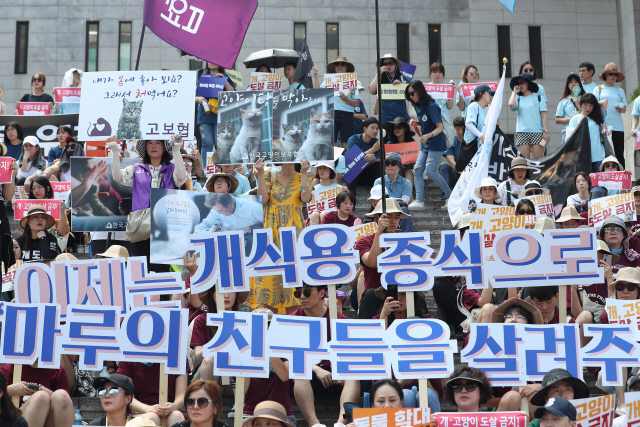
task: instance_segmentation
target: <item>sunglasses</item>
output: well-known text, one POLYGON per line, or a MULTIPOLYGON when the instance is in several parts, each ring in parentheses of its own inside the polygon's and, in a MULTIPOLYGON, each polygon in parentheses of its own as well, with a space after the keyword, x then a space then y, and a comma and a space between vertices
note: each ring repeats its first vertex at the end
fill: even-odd
POLYGON ((212 400, 202 397, 197 399, 189 398, 185 398, 184 400, 184 404, 187 409, 195 408, 196 403, 198 407, 203 409, 207 407, 212 400))
POLYGON ((383 64, 384 66, 388 66, 395 65, 396 63, 392 61, 388 61, 390 62, 384 62, 383 64))
POLYGON ((618 77, 617 76, 620 74, 617 72, 608 72, 610 73, 606 73, 605 76, 609 76, 610 75, 618 77))
POLYGON ((602 167, 607 168, 616 168, 616 170, 618 165, 613 163, 607 163, 602 167))
MULTIPOLYGON (((394 130, 402 130, 406 127, 403 125, 394 125, 394 130)), ((414 91, 413 93, 415 93, 414 91)))
POLYGON ((639 287, 635 284, 627 283, 620 283, 615 285, 616 290, 621 292, 625 290, 625 289, 629 292, 633 292, 634 290, 638 288, 639 287))
POLYGON ((533 214, 535 213, 528 209, 520 209, 517 211, 517 215, 524 215, 533 214))
POLYGON ((543 191, 541 190, 531 190, 526 194, 533 195, 542 195, 543 193, 543 191))
POLYGON ((412 97, 415 93, 416 95, 416 91, 409 91, 407 92, 410 97, 412 97))
POLYGON ((385 166, 398 166, 398 163, 395 161, 385 161, 385 166))
POLYGON ((119 387, 113 387, 109 389, 105 388, 99 388, 97 391, 97 395, 99 398, 103 398, 107 395, 110 397, 115 397, 122 389, 119 387))
POLYGON ((334 64, 336 65, 334 66, 346 66, 349 64, 345 62, 338 62, 334 64))
POLYGON ((469 72, 471 73, 467 73, 471 76, 478 76, 479 78, 480 74, 479 72, 475 73, 476 72, 469 72))
POLYGON ((524 71, 522 72, 527 73, 533 73, 535 70, 532 68, 527 68, 522 70, 524 71))
POLYGON ((451 388, 454 393, 458 393, 462 391, 463 387, 467 392, 473 392, 478 388, 478 384, 474 383, 466 383, 464 384, 456 384, 451 387, 451 388))
POLYGON ((311 296, 312 289, 307 289, 301 290, 297 289, 299 290, 294 291, 294 295, 296 298, 300 298, 303 293, 306 298, 307 298, 311 296))
POLYGON ((528 83, 528 80, 520 80, 518 83, 518 85, 522 85, 523 84, 528 83))
POLYGON ((42 82, 45 80, 41 78, 34 78, 33 77, 32 82, 42 82))
POLYGON ((604 233, 607 234, 611 234, 622 233, 623 231, 622 227, 618 226, 614 226, 616 227, 605 227, 604 229, 604 233))
POLYGON ((193 163, 191 162, 184 162, 184 165, 187 166, 193 166, 193 163))

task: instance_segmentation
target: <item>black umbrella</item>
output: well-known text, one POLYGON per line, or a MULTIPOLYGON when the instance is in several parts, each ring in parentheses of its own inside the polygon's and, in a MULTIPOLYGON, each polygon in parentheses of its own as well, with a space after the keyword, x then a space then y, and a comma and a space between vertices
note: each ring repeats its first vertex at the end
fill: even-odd
POLYGON ((295 50, 271 48, 250 54, 243 62, 247 68, 256 68, 264 64, 271 68, 283 68, 286 62, 298 62, 299 55, 295 50))

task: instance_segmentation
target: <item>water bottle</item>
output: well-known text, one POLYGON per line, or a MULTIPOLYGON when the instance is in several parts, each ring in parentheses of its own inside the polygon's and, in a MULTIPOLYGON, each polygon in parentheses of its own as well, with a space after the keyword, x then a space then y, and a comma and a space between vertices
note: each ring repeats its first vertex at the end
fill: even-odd
POLYGON ((103 367, 99 375, 99 377, 103 378, 107 378, 109 377, 109 373, 106 366, 103 366, 103 367))
POLYGON ((75 409, 75 418, 74 425, 83 425, 82 417, 79 409, 75 409))

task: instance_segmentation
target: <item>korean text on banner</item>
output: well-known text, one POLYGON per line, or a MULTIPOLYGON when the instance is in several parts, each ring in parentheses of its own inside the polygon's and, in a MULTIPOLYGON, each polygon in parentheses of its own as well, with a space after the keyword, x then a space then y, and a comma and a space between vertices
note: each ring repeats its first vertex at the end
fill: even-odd
POLYGON ((66 199, 67 195, 71 189, 71 182, 59 182, 51 181, 51 185, 53 190, 54 195, 54 199, 63 201, 66 199))
POLYGON ((590 176, 593 186, 598 186, 606 188, 608 190, 627 190, 631 189, 631 173, 626 171, 620 172, 607 172, 591 173, 590 176))
POLYGON ((54 90, 54 99, 56 103, 80 103, 81 95, 81 87, 67 87, 63 88, 57 87, 54 90))
POLYGON ((356 239, 359 239, 366 236, 374 234, 377 230, 377 223, 375 222, 369 222, 371 223, 367 223, 356 226, 353 227, 356 235, 356 239))
POLYGON ((489 86, 491 90, 497 90, 498 83, 496 82, 487 82, 485 83, 463 83, 461 86, 463 93, 463 97, 472 96, 475 94, 475 88, 480 85, 487 85, 489 86))
POLYGON ((0 157, 0 184, 11 183, 12 181, 13 172, 11 168, 14 159, 10 157, 0 157))
POLYGON ((405 91, 408 84, 396 84, 398 85, 390 84, 381 84, 382 99, 391 100, 405 100, 405 91))
POLYGON ((640 341, 640 300, 623 300, 606 298, 606 304, 605 308, 608 316, 609 324, 619 324, 630 325, 637 341, 640 341))
POLYGON ((576 427, 607 426, 613 426, 616 394, 609 394, 607 395, 589 398, 570 400, 575 407, 577 416, 576 421, 576 427))
POLYGON ((101 141, 115 134, 120 139, 132 140, 134 139, 169 140, 173 134, 181 134, 184 140, 194 140, 194 107, 193 90, 196 86, 196 71, 114 71, 110 72, 89 72, 84 74, 81 96, 78 140, 83 141, 101 141))
POLYGON ((347 96, 355 94, 357 90, 357 75, 354 71, 353 73, 346 73, 324 74, 324 88, 334 88, 334 96, 339 96, 341 93, 347 96))
POLYGON ((215 173, 219 173, 223 170, 217 166, 214 162, 214 153, 211 153, 207 155, 205 172, 207 177, 208 177, 215 173))
POLYGON ((533 215, 515 215, 515 207, 511 206, 504 206, 490 205, 479 203, 475 212, 471 214, 471 221, 470 230, 484 230, 484 244, 485 248, 491 248, 498 232, 505 230, 520 229, 534 229, 537 218, 533 215))
MULTIPOLYGON (((7 269, 7 272, 2 274, 2 292, 14 291, 14 285, 13 285, 16 273, 18 269, 23 263, 24 261, 20 260, 15 260, 17 262, 7 269)), ((4 264, 2 264, 2 272, 4 272, 4 264)))
POLYGON ((527 417, 521 412, 484 412, 470 413, 439 413, 435 414, 436 424, 443 427, 470 426, 479 427, 488 426, 527 427, 528 423, 527 417))
POLYGON ((209 74, 203 74, 200 78, 198 82, 198 88, 196 94, 198 96, 208 98, 217 98, 220 91, 224 91, 227 80, 227 77, 217 77, 213 75, 209 74))
POLYGON ((226 72, 230 79, 238 86, 243 87, 242 79, 242 75, 240 72, 233 70, 227 69, 226 72))
POLYGON ((405 167, 416 162, 420 149, 419 145, 419 141, 413 141, 409 142, 396 144, 385 144, 385 152, 396 152, 401 155, 401 161, 405 167))
POLYGON ((411 82, 415 76, 416 66, 403 61, 401 68, 400 66, 400 71, 404 77, 406 82, 411 82))
POLYGON ((353 413, 354 424, 359 427, 373 427, 377 426, 394 427, 403 427, 407 426, 418 427, 428 427, 430 424, 430 412, 429 408, 410 408, 406 409, 400 408, 354 408, 353 413))
POLYGON ((251 72, 251 82, 247 90, 259 91, 266 90, 277 90, 281 89, 283 75, 280 73, 267 73, 251 72))
POLYGON ((541 218, 548 217, 555 220, 554 214, 553 203, 551 194, 541 194, 539 195, 534 195, 525 197, 523 198, 531 200, 534 205, 537 218, 541 218))
POLYGON ((351 183, 369 164, 369 162, 365 161, 365 154, 358 146, 354 145, 345 153, 345 167, 346 171, 342 178, 348 183, 351 183))
POLYGON ((625 399, 626 411, 627 423, 628 427, 636 427, 640 426, 640 390, 635 392, 629 392, 625 393, 625 399))
POLYGON ((605 197, 589 201, 589 226, 597 228, 601 227, 602 223, 610 216, 614 215, 626 222, 636 221, 636 211, 633 193, 625 193, 605 197))
POLYGON ((18 115, 31 116, 35 116, 50 115, 51 113, 50 104, 46 102, 19 102, 18 107, 18 115))
POLYGON ((337 210, 336 203, 336 196, 342 191, 341 187, 337 187, 326 190, 312 190, 312 199, 308 205, 308 210, 309 214, 310 214, 316 211, 321 212, 331 212, 337 210))
POLYGON ((17 200, 14 205, 14 219, 18 221, 25 217, 30 207, 35 205, 39 205, 43 206, 46 212, 50 215, 56 220, 60 220, 60 200, 36 200, 30 199, 32 200, 17 200))
POLYGON ((455 93, 455 86, 450 84, 424 84, 425 90, 435 99, 454 99, 455 93))

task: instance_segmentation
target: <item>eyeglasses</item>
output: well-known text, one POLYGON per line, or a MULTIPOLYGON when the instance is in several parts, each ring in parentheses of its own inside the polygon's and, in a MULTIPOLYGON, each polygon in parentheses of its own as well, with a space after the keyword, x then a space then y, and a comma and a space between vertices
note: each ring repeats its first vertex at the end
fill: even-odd
POLYGON ((334 64, 336 65, 334 66, 346 66, 349 64, 345 62, 338 62, 334 64))
POLYGON ((97 395, 99 398, 103 398, 107 395, 109 395, 109 397, 115 397, 122 389, 119 387, 113 387, 108 389, 106 388, 99 388, 97 391, 97 395))
POLYGON ((398 166, 398 163, 395 161, 385 161, 385 166, 398 166))
POLYGON ((520 209, 517 211, 517 215, 524 215, 533 214, 535 213, 528 209, 520 209))
POLYGON ((523 68, 523 73, 533 73, 535 71, 534 68, 525 68, 524 70, 523 68))
POLYGON ((526 194, 533 195, 542 195, 543 193, 543 191, 541 190, 531 190, 526 194))
POLYGON ((185 398, 184 400, 184 404, 187 409, 189 409, 193 408, 196 404, 200 408, 206 408, 212 401, 212 400, 202 397, 197 399, 189 398, 185 398))
POLYGON ((505 318, 505 320, 526 320, 526 317, 522 315, 506 315, 505 318))
POLYGON ((638 285, 630 283, 620 283, 615 285, 616 290, 621 292, 625 290, 625 289, 629 292, 633 292, 637 287, 638 289, 638 285))
MULTIPOLYGON (((394 125, 394 130, 401 130, 405 129, 405 126, 403 125, 394 125)), ((413 93, 415 93, 414 91, 413 93)))
POLYGON ((473 392, 477 389, 478 385, 479 384, 473 383, 465 383, 463 384, 454 384, 451 388, 454 393, 458 393, 462 391, 463 387, 467 392, 473 392))
POLYGON ((396 63, 392 61, 387 61, 389 62, 384 62, 383 64, 384 66, 388 66, 395 65, 396 63))
POLYGON ((187 166, 193 166, 193 163, 191 162, 184 162, 184 165, 187 166))
POLYGON ((227 180, 223 178, 219 178, 221 179, 216 179, 214 182, 214 184, 227 183, 227 180))
POLYGON ((478 76, 479 78, 480 74, 479 72, 469 72, 468 75, 473 76, 478 76))
POLYGON ((294 291, 294 295, 296 298, 300 298, 303 293, 306 298, 307 298, 311 296, 312 289, 306 289, 302 290, 298 289, 299 290, 294 291))
POLYGON ((32 78, 32 82, 42 82, 45 80, 42 78, 32 78))
POLYGON ((518 85, 521 85, 527 83, 529 82, 526 80, 520 80, 518 83, 518 85))
POLYGON ((623 232, 623 228, 619 226, 614 226, 616 227, 605 227, 604 230, 603 230, 605 234, 614 234, 621 233, 623 232))
POLYGON ((411 97, 416 94, 416 91, 409 91, 407 92, 410 97, 411 97))

